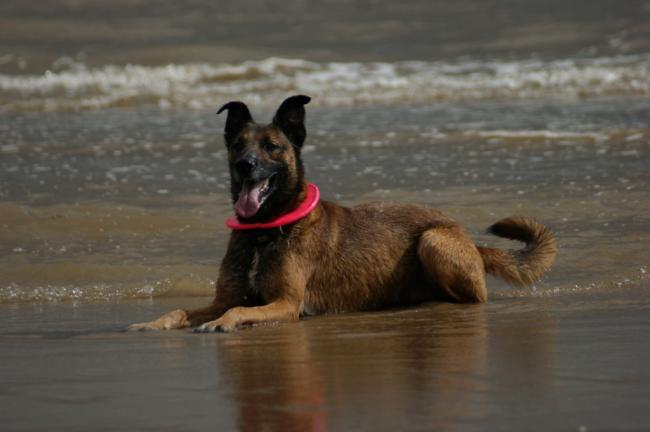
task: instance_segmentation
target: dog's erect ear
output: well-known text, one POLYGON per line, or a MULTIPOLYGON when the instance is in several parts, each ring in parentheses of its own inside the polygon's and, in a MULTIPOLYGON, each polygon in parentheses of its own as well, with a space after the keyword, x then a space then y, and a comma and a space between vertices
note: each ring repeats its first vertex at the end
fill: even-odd
POLYGON ((228 110, 228 115, 226 121, 224 132, 225 139, 227 144, 230 144, 233 139, 238 135, 247 123, 254 122, 248 108, 244 103, 237 101, 231 101, 222 106, 218 111, 217 114, 219 114, 225 110, 228 110))
POLYGON ((304 105, 310 102, 311 98, 304 95, 295 95, 284 100, 278 109, 273 119, 273 124, 280 129, 295 146, 299 148, 301 147, 306 137, 306 130, 304 125, 305 115, 304 105))

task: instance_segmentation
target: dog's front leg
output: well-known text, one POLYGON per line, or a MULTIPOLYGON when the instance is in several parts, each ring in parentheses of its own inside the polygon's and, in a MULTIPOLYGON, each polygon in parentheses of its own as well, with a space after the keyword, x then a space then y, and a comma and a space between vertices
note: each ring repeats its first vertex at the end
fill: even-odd
POLYGON ((222 313, 224 309, 219 303, 215 302, 206 307, 194 310, 186 310, 180 309, 174 310, 163 315, 154 321, 131 324, 128 329, 131 330, 165 330, 180 329, 198 325, 210 320, 222 313))
POLYGON ((227 271, 222 270, 216 284, 216 296, 213 302, 206 307, 193 310, 186 310, 180 309, 174 310, 165 314, 153 321, 137 323, 129 326, 128 330, 165 330, 180 329, 199 325, 215 319, 220 316, 229 309, 243 303, 243 295, 237 284, 233 282, 227 271))
POLYGON ((151 321, 131 324, 127 329, 131 331, 154 330, 168 330, 184 328, 189 326, 188 313, 182 309, 178 309, 167 313, 155 320, 151 321))
POLYGON ((229 310, 217 320, 207 322, 194 330, 197 332, 230 332, 235 330, 241 326, 260 323, 282 322, 297 321, 299 318, 299 306, 292 301, 281 299, 263 306, 251 307, 235 307, 229 310))
POLYGON ((222 316, 215 320, 206 322, 194 330, 198 332, 211 332, 215 331, 230 332, 244 325, 264 323, 298 321, 300 313, 300 306, 303 301, 310 268, 310 264, 296 256, 290 255, 284 258, 280 267, 273 277, 273 283, 264 289, 268 299, 276 299, 263 306, 245 307, 239 306, 230 308, 222 316))

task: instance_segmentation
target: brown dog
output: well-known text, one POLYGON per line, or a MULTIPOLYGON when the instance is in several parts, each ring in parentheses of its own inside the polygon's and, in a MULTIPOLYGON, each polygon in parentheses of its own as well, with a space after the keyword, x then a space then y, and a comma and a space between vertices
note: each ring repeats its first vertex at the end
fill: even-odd
MULTIPOLYGON (((484 302, 487 298, 485 272, 490 273, 518 286, 530 285, 550 268, 556 253, 555 239, 548 229, 532 220, 519 217, 504 219, 491 226, 488 231, 498 236, 525 242, 526 248, 514 251, 477 247, 457 223, 440 212, 420 205, 373 203, 347 208, 321 200, 311 211, 298 220, 278 226, 233 230, 216 285, 216 297, 208 307, 193 311, 175 310, 152 322, 133 324, 130 329, 171 329, 198 326, 197 331, 233 331, 245 325, 297 320, 303 315, 357 311, 414 304, 434 300, 458 302, 484 302)), ((254 122, 246 105, 240 102, 229 102, 218 111, 228 110, 225 132, 231 178, 231 192, 239 228, 247 228, 293 214, 310 199, 301 158, 301 148, 306 137, 304 105, 311 100, 305 96, 292 96, 281 104, 271 124, 262 126, 254 122)))

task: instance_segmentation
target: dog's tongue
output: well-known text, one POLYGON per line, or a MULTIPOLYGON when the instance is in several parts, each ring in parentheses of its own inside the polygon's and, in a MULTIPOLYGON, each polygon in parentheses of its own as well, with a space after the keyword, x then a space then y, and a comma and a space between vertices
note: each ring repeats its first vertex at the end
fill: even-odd
POLYGON ((239 217, 248 218, 253 217, 258 211, 261 204, 259 200, 260 195, 260 191, 267 181, 265 180, 255 183, 245 182, 239 194, 237 201, 234 205, 235 212, 239 217))

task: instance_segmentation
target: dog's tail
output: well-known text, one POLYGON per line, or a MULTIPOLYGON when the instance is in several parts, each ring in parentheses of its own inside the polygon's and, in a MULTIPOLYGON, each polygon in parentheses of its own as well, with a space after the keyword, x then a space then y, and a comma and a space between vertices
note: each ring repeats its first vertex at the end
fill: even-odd
POLYGON ((531 219, 520 217, 511 217, 500 220, 488 228, 488 232, 499 237, 522 241, 527 245, 523 249, 515 250, 506 250, 494 248, 477 247, 483 260, 486 272, 502 279, 515 286, 528 286, 540 279, 543 274, 550 268, 555 258, 557 250, 555 238, 550 230, 543 225, 531 219))

